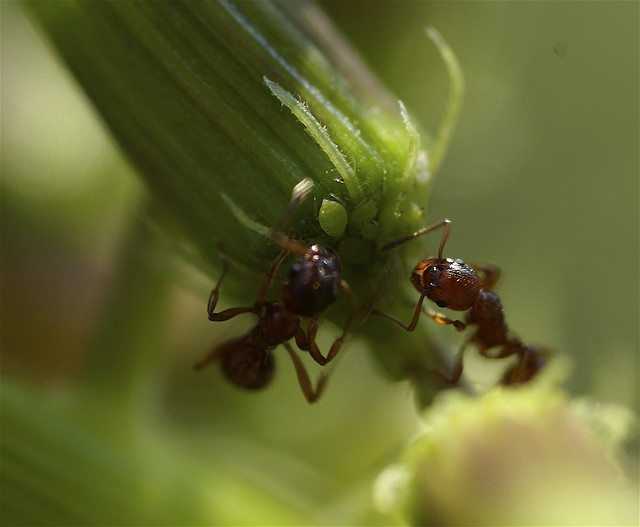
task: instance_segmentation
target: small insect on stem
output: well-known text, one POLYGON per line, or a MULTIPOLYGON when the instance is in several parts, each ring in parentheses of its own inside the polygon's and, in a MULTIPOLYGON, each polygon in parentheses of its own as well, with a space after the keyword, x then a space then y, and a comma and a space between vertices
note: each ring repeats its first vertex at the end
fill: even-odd
POLYGON ((469 325, 476 329, 465 342, 457 355, 452 371, 448 374, 436 373, 451 385, 459 382, 463 371, 463 353, 468 344, 476 345, 481 355, 491 358, 517 357, 517 362, 502 376, 501 383, 506 385, 519 384, 529 381, 544 367, 548 351, 525 344, 509 332, 500 298, 493 290, 500 276, 500 269, 492 265, 474 264, 468 265, 462 259, 443 258, 443 252, 450 233, 451 220, 444 219, 406 236, 386 244, 381 250, 386 251, 439 229, 443 230, 436 257, 427 258, 418 262, 413 271, 410 280, 420 294, 410 322, 406 324, 389 315, 374 309, 371 313, 389 319, 407 331, 414 331, 422 312, 439 325, 452 325, 457 331, 464 331, 469 325), (439 312, 422 307, 425 297, 440 307, 467 313, 464 321, 452 319, 439 312))
POLYGON ((312 404, 321 396, 328 380, 328 374, 323 372, 314 387, 301 359, 293 349, 289 342, 293 337, 298 348, 309 353, 314 361, 323 366, 332 361, 340 351, 354 319, 353 299, 349 285, 341 278, 341 263, 337 254, 330 249, 314 244, 307 246, 299 240, 289 237, 285 232, 295 210, 311 193, 314 184, 307 178, 294 187, 291 200, 281 221, 271 230, 270 237, 282 249, 266 274, 253 306, 231 308, 219 312, 215 311, 219 297, 220 288, 227 271, 226 263, 220 277, 210 294, 207 309, 210 321, 225 321, 246 313, 251 313, 259 317, 256 326, 243 336, 223 343, 196 364, 194 368, 198 370, 215 361, 219 362, 223 373, 229 381, 241 387, 252 390, 263 388, 271 381, 274 371, 274 360, 272 353, 280 344, 284 344, 295 369, 299 384, 307 401, 312 404), (340 291, 346 294, 352 304, 352 314, 348 317, 341 334, 333 343, 326 356, 322 354, 316 342, 320 316, 337 298, 340 291), (295 257, 289 271, 288 279, 282 284, 279 301, 268 301, 269 293, 279 269, 290 254, 295 257), (302 325, 302 319, 309 319, 306 331, 302 325))

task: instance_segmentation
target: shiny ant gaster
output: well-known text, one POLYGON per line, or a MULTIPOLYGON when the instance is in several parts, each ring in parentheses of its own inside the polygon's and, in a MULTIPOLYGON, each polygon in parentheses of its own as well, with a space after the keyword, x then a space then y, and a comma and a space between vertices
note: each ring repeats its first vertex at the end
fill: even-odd
MULTIPOLYGON (((318 328, 318 316, 336 300, 339 289, 351 296, 349 285, 341 278, 341 264, 338 255, 330 249, 315 244, 307 246, 276 231, 272 231, 271 237, 282 249, 266 276, 253 306, 232 308, 216 313, 215 308, 218 302, 220 287, 227 270, 226 263, 220 278, 210 294, 207 310, 210 321, 225 321, 245 313, 251 313, 259 317, 256 326, 243 336, 223 343, 194 366, 198 370, 219 359, 222 372, 229 381, 245 389, 254 390, 263 388, 271 381, 274 371, 273 349, 283 343, 294 366, 300 386, 307 401, 312 404, 320 397, 326 384, 327 374, 322 372, 314 388, 303 363, 288 341, 293 337, 299 349, 307 351, 315 362, 321 365, 327 364, 339 353, 354 316, 349 317, 341 335, 333 343, 326 357, 321 353, 315 341, 318 328), (281 300, 277 302, 267 301, 267 295, 282 263, 291 252, 298 257, 291 266, 287 281, 282 285, 281 300), (310 318, 306 332, 302 326, 302 318, 310 318)), ((310 187, 301 193, 294 190, 289 212, 301 201, 310 187)))
POLYGON ((547 352, 525 344, 518 338, 510 334, 505 318, 502 304, 499 297, 493 290, 500 276, 500 270, 492 265, 468 265, 460 259, 443 258, 443 251, 450 233, 450 219, 443 219, 412 234, 386 244, 381 250, 388 250, 438 229, 443 229, 437 256, 420 260, 411 274, 411 282, 420 295, 411 320, 408 325, 376 309, 372 313, 388 318, 408 331, 414 331, 422 311, 440 325, 453 325, 459 332, 473 325, 476 329, 460 350, 450 375, 439 374, 448 383, 457 384, 463 372, 463 352, 468 343, 475 343, 480 354, 489 358, 517 357, 517 362, 504 373, 500 383, 507 385, 524 383, 531 379, 545 366, 547 352), (423 309, 423 302, 426 296, 440 307, 467 312, 465 322, 451 319, 441 313, 423 309))

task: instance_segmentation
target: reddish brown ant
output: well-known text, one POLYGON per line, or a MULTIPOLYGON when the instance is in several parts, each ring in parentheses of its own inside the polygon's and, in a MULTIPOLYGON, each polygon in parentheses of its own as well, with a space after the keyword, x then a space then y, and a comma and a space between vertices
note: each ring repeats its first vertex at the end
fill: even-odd
POLYGON ((465 343, 459 353, 450 375, 441 375, 448 383, 457 384, 463 372, 463 353, 467 343, 475 343, 481 355, 490 358, 518 357, 515 365, 508 369, 501 379, 501 384, 517 384, 526 382, 535 376, 545 365, 546 351, 526 345, 518 338, 510 334, 506 323, 502 304, 499 297, 493 290, 500 276, 500 269, 492 265, 468 265, 460 259, 443 258, 443 251, 450 233, 451 220, 445 219, 382 246, 384 252, 442 227, 443 231, 436 257, 423 259, 415 266, 410 280, 420 294, 410 323, 406 325, 393 317, 374 309, 374 314, 388 318, 408 331, 414 331, 422 311, 440 325, 452 325, 460 332, 468 326, 475 326, 475 331, 465 343), (440 307, 467 312, 465 322, 451 319, 441 313, 423 309, 423 303, 426 296, 440 307))
MULTIPOLYGON (((284 345, 293 363, 300 386, 307 401, 312 404, 320 397, 326 384, 328 374, 322 372, 314 388, 303 363, 288 341, 293 337, 299 349, 309 352, 315 363, 326 365, 338 354, 351 325, 353 315, 349 317, 341 335, 333 343, 326 357, 321 352, 316 343, 319 315, 335 301, 340 289, 352 296, 349 286, 341 277, 341 264, 338 255, 330 249, 316 244, 308 246, 272 229, 271 237, 282 249, 266 276, 253 306, 232 308, 215 313, 221 284, 227 269, 226 262, 221 276, 210 294, 207 310, 210 321, 225 321, 245 313, 251 313, 259 317, 256 326, 243 336, 223 343, 194 366, 198 370, 219 359, 222 372, 229 381, 243 388, 252 390, 264 388, 271 381, 274 371, 273 351, 280 343, 284 345), (287 281, 283 284, 280 302, 267 301, 267 295, 282 263, 290 253, 297 256, 290 269, 287 281), (302 318, 310 318, 306 332, 302 326, 302 318)), ((311 187, 308 183, 296 185, 288 211, 289 215, 309 192, 311 187)))

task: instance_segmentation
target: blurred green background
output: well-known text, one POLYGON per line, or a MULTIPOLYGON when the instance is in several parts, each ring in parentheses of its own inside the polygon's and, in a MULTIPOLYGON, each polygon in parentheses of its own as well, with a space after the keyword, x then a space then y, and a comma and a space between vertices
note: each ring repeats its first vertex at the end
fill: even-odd
MULTIPOLYGON (((73 387, 100 368, 121 368, 126 379, 136 347, 146 348, 137 366, 150 371, 139 416, 157 432, 143 436, 151 456, 157 443, 174 453, 160 458, 155 468, 161 480, 187 465, 210 479, 210 491, 212 523, 384 524, 387 520, 370 506, 370 482, 416 429, 417 417, 408 383, 389 384, 376 370, 363 343, 351 342, 320 405, 307 407, 290 368, 284 361, 272 386, 262 394, 246 394, 228 386, 215 371, 194 375, 190 366, 215 343, 243 331, 243 324, 209 325, 204 309, 210 281, 176 258, 150 228, 130 226, 142 221, 144 190, 79 89, 17 2, 2 2, 2 179, 0 183, 2 223, 1 344, 3 382, 20 381, 34 386, 33 402, 44 417, 82 393, 73 387), (120 259, 130 245, 148 245, 154 257, 120 259), (93 364, 89 350, 113 350, 104 364, 93 364), (115 299, 125 290, 130 298, 126 310, 113 309, 115 299), (151 313, 143 322, 136 313, 151 313)), ((322 5, 374 70, 428 130, 435 128, 443 112, 448 83, 445 69, 423 30, 427 24, 438 28, 456 52, 465 73, 467 89, 460 123, 436 184, 430 217, 452 217, 455 226, 447 249, 451 255, 501 265, 505 275, 500 287, 509 322, 525 340, 546 345, 572 359, 571 392, 638 409, 638 53, 638 3, 386 2, 323 0, 322 5)), ((104 402, 103 436, 117 438, 126 430, 112 401, 127 394, 102 393, 98 381, 93 389, 104 402)))

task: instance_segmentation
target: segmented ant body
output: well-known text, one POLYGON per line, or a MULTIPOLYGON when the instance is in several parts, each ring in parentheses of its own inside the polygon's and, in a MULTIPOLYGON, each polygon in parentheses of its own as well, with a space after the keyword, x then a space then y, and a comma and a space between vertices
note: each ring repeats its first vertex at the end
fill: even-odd
MULTIPOLYGON (((303 363, 288 341, 293 338, 300 349, 308 352, 315 362, 321 365, 329 363, 339 352, 352 322, 353 314, 348 320, 340 337, 336 338, 325 358, 315 341, 319 325, 318 316, 337 300, 340 289, 351 297, 350 287, 341 277, 341 266, 339 256, 330 249, 314 244, 309 247, 274 230, 270 236, 283 250, 274 262, 266 277, 253 306, 232 308, 219 312, 215 312, 221 284, 226 272, 226 264, 220 278, 211 293, 208 304, 208 315, 210 321, 225 321, 246 313, 251 313, 259 317, 256 326, 243 336, 226 342, 216 348, 194 367, 199 370, 214 361, 219 361, 223 373, 229 381, 241 387, 253 390, 265 387, 271 381, 274 371, 273 349, 283 343, 294 365, 300 386, 308 402, 315 402, 321 395, 327 380, 327 373, 322 373, 314 388, 303 363), (281 265, 290 253, 297 256, 282 287, 280 302, 267 301, 268 293, 281 265), (303 319, 310 319, 306 330, 302 327, 303 319)), ((296 195, 295 190, 290 211, 304 196, 296 195)))
POLYGON ((440 228, 443 232, 437 256, 421 260, 415 267, 411 276, 411 282, 420 294, 411 320, 408 325, 378 310, 372 313, 388 318, 408 331, 414 331, 422 312, 441 325, 453 325, 459 332, 471 325, 475 330, 462 347, 450 375, 442 375, 448 383, 456 384, 463 372, 463 352, 468 343, 475 343, 481 355, 490 358, 518 357, 515 365, 508 369, 501 379, 501 384, 517 384, 526 382, 545 366, 546 351, 527 345, 509 332, 500 298, 493 290, 500 276, 499 268, 491 265, 469 265, 459 259, 443 258, 443 251, 450 233, 450 220, 445 219, 383 246, 385 251, 440 228), (437 306, 457 311, 466 311, 465 322, 452 319, 439 312, 423 309, 424 298, 432 300, 437 306))

